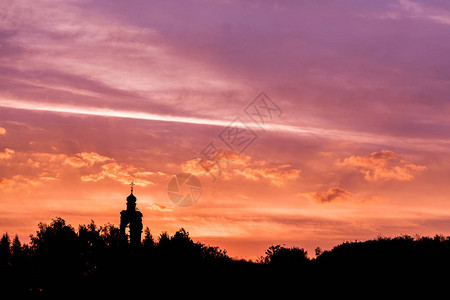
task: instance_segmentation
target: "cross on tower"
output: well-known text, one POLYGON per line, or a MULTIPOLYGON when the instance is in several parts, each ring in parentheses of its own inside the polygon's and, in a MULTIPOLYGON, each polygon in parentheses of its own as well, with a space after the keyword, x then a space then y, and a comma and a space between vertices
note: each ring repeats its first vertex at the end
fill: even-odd
POLYGON ((135 182, 131 182, 130 187, 131 185, 131 193, 133 193, 133 188, 135 184, 133 183, 135 182))

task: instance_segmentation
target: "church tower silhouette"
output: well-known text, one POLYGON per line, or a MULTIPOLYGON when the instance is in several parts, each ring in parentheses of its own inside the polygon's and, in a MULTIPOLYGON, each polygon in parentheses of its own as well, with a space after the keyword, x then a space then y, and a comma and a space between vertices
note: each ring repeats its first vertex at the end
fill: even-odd
POLYGON ((134 183, 132 181, 131 186, 131 192, 127 199, 127 209, 121 211, 120 226, 120 236, 121 242, 125 244, 128 243, 128 238, 125 231, 127 226, 129 226, 129 243, 132 245, 139 245, 141 242, 141 235, 143 226, 142 223, 142 219, 143 215, 140 211, 136 210, 136 198, 133 194, 134 183))

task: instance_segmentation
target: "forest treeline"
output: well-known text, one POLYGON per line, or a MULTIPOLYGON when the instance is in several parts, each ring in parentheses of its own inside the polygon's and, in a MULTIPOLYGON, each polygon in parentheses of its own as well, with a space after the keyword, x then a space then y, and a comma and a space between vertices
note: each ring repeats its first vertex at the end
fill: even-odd
POLYGON ((446 279, 450 264, 450 238, 438 235, 431 237, 413 237, 406 235, 393 238, 380 237, 376 239, 362 242, 345 242, 328 251, 316 248, 316 258, 310 258, 304 249, 296 247, 286 247, 282 245, 272 245, 266 250, 265 255, 255 262, 230 258, 224 250, 193 241, 186 230, 180 229, 172 236, 164 232, 155 238, 147 227, 144 231, 144 236, 141 245, 133 246, 121 243, 118 228, 110 224, 98 227, 93 221, 89 224, 79 226, 77 230, 60 218, 54 218, 50 224, 40 223, 36 235, 31 235, 29 244, 22 244, 17 236, 11 237, 5 232, 0 241, 0 281, 5 288, 16 295, 45 295, 67 293, 72 295, 96 292, 104 294, 127 290, 133 291, 155 286, 160 286, 189 289, 198 284, 221 287, 256 286, 265 287, 269 285, 282 284, 289 286, 306 285, 342 280, 363 281, 370 278, 379 278, 387 281, 400 278, 413 280, 435 278, 446 279))

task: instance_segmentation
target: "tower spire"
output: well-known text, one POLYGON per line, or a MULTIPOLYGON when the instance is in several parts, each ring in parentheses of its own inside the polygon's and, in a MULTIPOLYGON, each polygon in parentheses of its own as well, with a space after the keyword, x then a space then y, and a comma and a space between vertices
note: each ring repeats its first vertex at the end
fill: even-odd
POLYGON ((122 210, 120 214, 120 240, 124 243, 128 243, 128 238, 125 229, 129 226, 129 243, 133 245, 139 245, 141 242, 141 235, 143 226, 142 223, 142 213, 136 209, 136 204, 137 198, 133 195, 134 183, 135 182, 130 183, 131 190, 131 194, 126 198, 127 204, 126 202, 127 207, 126 210, 122 210))

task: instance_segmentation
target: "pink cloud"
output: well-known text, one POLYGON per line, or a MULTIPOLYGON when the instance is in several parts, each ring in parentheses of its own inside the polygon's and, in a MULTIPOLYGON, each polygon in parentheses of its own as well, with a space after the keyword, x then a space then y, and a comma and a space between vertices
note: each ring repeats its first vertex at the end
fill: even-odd
POLYGON ((378 151, 365 156, 356 156, 356 155, 348 157, 343 160, 338 160, 337 163, 340 166, 351 166, 360 170, 360 172, 364 174, 364 178, 369 181, 388 180, 409 181, 414 178, 414 173, 420 172, 426 170, 426 166, 416 165, 405 160, 398 154, 392 151, 386 150, 378 151))

